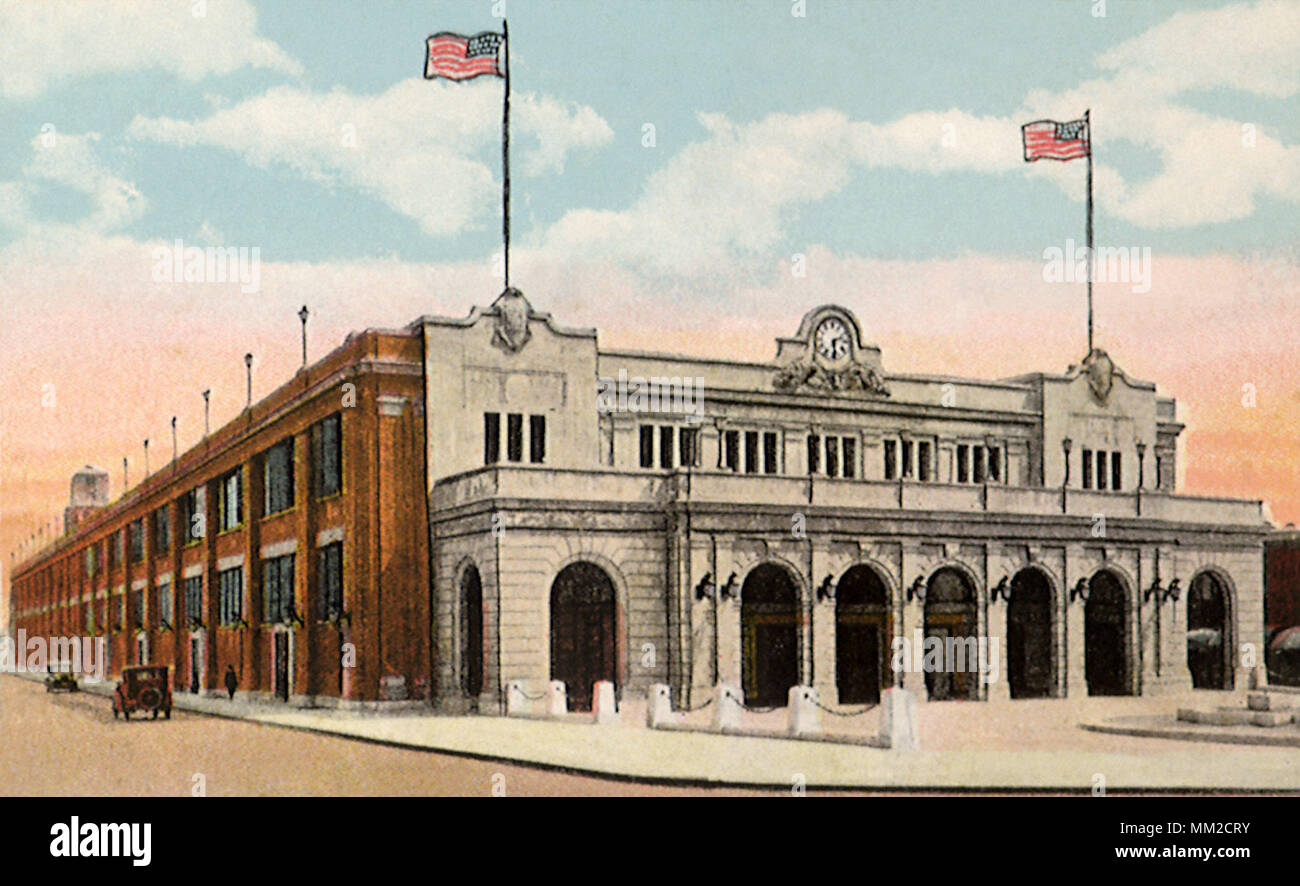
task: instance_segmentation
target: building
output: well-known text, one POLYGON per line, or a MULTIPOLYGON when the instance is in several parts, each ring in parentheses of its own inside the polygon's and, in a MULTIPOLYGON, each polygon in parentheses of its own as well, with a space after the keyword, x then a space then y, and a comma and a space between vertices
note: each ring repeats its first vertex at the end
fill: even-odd
POLYGON ((449 711, 498 711, 508 680, 538 691, 552 678, 565 681, 573 709, 589 707, 593 682, 610 679, 625 696, 667 682, 679 706, 699 706, 721 680, 741 687, 748 706, 784 704, 789 686, 813 685, 826 705, 871 704, 884 686, 903 685, 932 700, 1154 693, 1241 685, 1250 647, 1263 651, 1263 540, 1268 530, 1259 502, 1177 495, 1176 404, 1096 350, 1065 371, 991 381, 893 373, 848 310, 832 304, 813 309, 768 363, 601 349, 595 329, 566 329, 513 289, 463 318, 423 317, 401 331, 359 335, 183 458, 16 571, 14 624, 35 632, 82 627, 89 602, 125 600, 113 609, 114 664, 143 657, 176 664, 181 686, 213 690, 226 661, 240 661, 245 687, 285 697, 363 703, 419 697, 449 711), (274 447, 292 437, 295 476, 315 476, 324 463, 316 429, 337 420, 342 491, 332 503, 304 483, 294 485, 293 506, 268 518, 274 447), (957 650, 997 646, 991 680, 950 658, 936 668, 895 666, 893 641, 930 639, 957 650), (155 556, 148 515, 166 505, 173 537, 180 538, 192 489, 205 492, 200 510, 220 531, 155 556), (163 629, 154 598, 175 597, 169 612, 189 611, 173 576, 191 581, 206 621, 192 629, 163 629), (103 568, 86 558, 115 539, 120 554, 103 568), (340 385, 356 383, 356 406, 340 406, 340 385), (225 626, 228 605, 250 615, 225 626), (338 568, 324 551, 340 542, 338 568))

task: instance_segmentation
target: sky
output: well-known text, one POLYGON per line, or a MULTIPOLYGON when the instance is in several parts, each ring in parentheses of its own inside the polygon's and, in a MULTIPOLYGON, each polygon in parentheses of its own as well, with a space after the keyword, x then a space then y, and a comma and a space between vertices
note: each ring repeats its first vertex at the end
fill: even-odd
POLYGON ((497 30, 508 13, 511 73, 512 283, 563 324, 599 327, 602 344, 765 361, 808 309, 832 300, 853 309, 890 370, 999 378, 1035 371, 1061 372, 1086 354, 1084 284, 1047 278, 1048 255, 1084 241, 1085 161, 1024 163, 1020 124, 1092 114, 1096 243, 1149 257, 1149 277, 1096 284, 1096 340, 1123 370, 1179 400, 1183 492, 1263 499, 1278 524, 1300 520, 1300 392, 1294 350, 1300 308, 1296 245, 1300 238, 1300 2, 781 0, 507 0, 253 2, 249 0, 0 0, 0 438, 0 566, 20 542, 62 513, 72 472, 88 462, 110 470, 114 496, 144 476, 143 441, 150 438, 155 469, 170 456, 170 416, 176 415, 182 451, 202 436, 202 390, 211 389, 214 428, 244 405, 244 352, 253 352, 255 398, 285 382, 300 361, 298 306, 310 305, 310 358, 322 357, 354 329, 401 326, 426 313, 462 316, 499 293, 501 79, 423 80, 424 39, 433 32, 497 30), (257 250, 257 283, 166 280, 158 249, 176 244, 257 250))

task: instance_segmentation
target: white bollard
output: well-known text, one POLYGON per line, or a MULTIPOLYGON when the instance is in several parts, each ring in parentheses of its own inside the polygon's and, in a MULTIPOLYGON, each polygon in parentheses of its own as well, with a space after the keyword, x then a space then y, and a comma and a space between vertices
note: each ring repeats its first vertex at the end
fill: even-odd
POLYGON ((919 747, 916 726, 916 695, 907 689, 891 688, 883 691, 881 695, 881 704, 883 708, 883 719, 880 736, 887 741, 890 748, 896 750, 915 750, 919 747))
POLYGON ((553 680, 548 683, 547 698, 547 715, 553 717, 561 717, 567 713, 567 699, 566 686, 563 681, 553 680))
POLYGON ((741 701, 742 696, 736 687, 727 684, 719 683, 715 689, 713 727, 720 731, 736 730, 740 729, 741 701))
POLYGON ((820 732, 820 711, 817 705, 817 691, 812 686, 796 686, 790 688, 788 695, 788 731, 793 735, 815 734, 820 732))
POLYGON ((593 708, 595 715, 595 722, 602 725, 617 723, 618 719, 614 684, 609 681, 599 681, 594 684, 593 691, 593 708))
POLYGON ((647 696, 646 721, 647 727, 652 729, 657 728, 662 724, 669 724, 673 718, 670 691, 668 684, 656 683, 650 686, 647 696))
POLYGON ((507 716, 517 716, 529 714, 529 703, 523 687, 523 680, 510 680, 506 684, 507 701, 506 710, 507 716))

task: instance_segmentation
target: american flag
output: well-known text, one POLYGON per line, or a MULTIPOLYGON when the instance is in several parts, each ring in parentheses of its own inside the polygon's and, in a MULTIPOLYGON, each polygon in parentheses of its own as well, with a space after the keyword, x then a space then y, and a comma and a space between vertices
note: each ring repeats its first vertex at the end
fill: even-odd
POLYGON ((1064 122, 1044 120, 1032 122, 1022 126, 1025 161, 1030 162, 1042 159, 1065 161, 1088 156, 1090 151, 1090 136, 1085 119, 1064 122))
POLYGON ((469 37, 447 32, 441 32, 428 38, 425 79, 443 77, 454 80, 470 79, 482 75, 504 76, 498 64, 499 48, 504 39, 503 33, 483 32, 469 37))

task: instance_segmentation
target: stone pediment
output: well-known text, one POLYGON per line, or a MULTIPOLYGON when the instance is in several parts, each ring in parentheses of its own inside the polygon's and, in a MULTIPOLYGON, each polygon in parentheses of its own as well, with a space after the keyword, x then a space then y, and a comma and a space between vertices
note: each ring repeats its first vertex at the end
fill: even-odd
POLYGON ((881 397, 889 396, 890 392, 884 376, 879 349, 863 343, 859 324, 851 311, 836 305, 824 305, 806 313, 794 337, 778 339, 777 368, 773 376, 773 388, 784 393, 835 394, 881 397))

